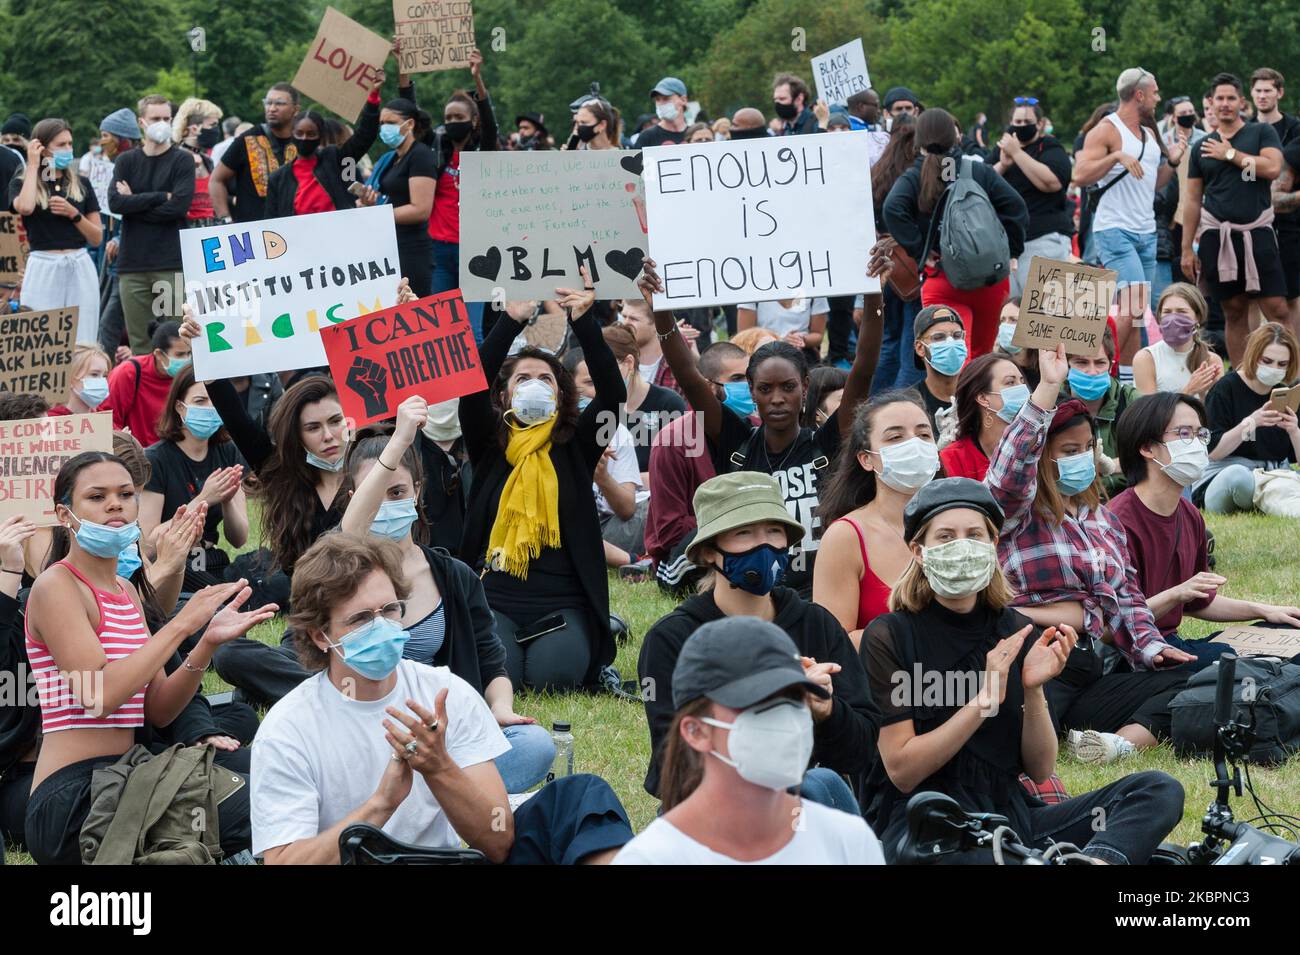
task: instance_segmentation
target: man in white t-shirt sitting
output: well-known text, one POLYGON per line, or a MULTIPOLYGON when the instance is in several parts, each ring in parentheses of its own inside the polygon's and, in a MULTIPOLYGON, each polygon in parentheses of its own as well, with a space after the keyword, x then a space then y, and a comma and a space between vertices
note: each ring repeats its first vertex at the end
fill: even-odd
POLYGON ((462 840, 494 862, 602 862, 632 836, 624 811, 606 782, 590 775, 565 776, 551 782, 513 813, 494 759, 510 748, 483 699, 470 685, 446 669, 402 659, 407 635, 400 623, 408 590, 397 545, 380 536, 331 533, 317 541, 295 564, 290 624, 301 663, 317 672, 280 700, 263 720, 253 752, 252 817, 254 853, 268 864, 338 864, 340 832, 353 823, 369 823, 403 843, 432 848, 457 848, 462 840))
POLYGON ((757 327, 768 329, 792 344, 807 351, 811 361, 815 363, 820 360, 821 347, 830 308, 826 298, 797 297, 793 299, 741 304, 737 306, 737 331, 743 331, 748 328, 757 327))

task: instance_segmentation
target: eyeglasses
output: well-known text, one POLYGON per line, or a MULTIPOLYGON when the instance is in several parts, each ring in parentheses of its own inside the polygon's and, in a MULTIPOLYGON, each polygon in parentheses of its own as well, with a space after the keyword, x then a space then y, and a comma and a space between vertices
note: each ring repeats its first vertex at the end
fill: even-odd
POLYGON ((379 608, 359 611, 345 619, 344 624, 347 632, 369 624, 378 616, 399 623, 405 613, 406 601, 399 600, 386 604, 379 608))
POLYGON ((1186 441, 1191 440, 1194 438, 1200 441, 1204 445, 1208 446, 1211 437, 1211 433, 1209 429, 1204 427, 1182 426, 1177 428, 1166 430, 1163 435, 1176 435, 1179 440, 1186 441))
POLYGON ((1035 106, 1039 104, 1039 99, 1032 97, 1015 97, 1013 101, 1016 106, 1035 106))
POLYGON ((966 337, 964 330, 960 330, 950 333, 937 333, 931 336, 926 336, 925 340, 933 344, 941 343, 951 339, 955 341, 963 341, 966 337))

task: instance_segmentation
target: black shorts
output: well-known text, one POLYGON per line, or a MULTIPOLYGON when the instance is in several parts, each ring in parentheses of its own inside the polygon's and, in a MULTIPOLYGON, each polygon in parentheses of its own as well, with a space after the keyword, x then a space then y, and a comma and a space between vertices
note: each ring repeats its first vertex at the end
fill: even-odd
POLYGON ((1286 288, 1286 298, 1291 299, 1300 297, 1300 231, 1288 231, 1278 233, 1279 250, 1286 288))
POLYGON ((1243 232, 1232 232, 1231 240, 1240 266, 1236 282, 1219 282, 1217 259, 1219 251, 1219 233, 1215 230, 1206 230, 1200 237, 1198 253, 1203 280, 1211 298, 1220 302, 1243 295, 1248 295, 1252 298, 1265 297, 1285 297, 1288 290, 1274 229, 1270 226, 1251 230, 1254 258, 1259 275, 1260 289, 1255 292, 1247 292, 1243 232))

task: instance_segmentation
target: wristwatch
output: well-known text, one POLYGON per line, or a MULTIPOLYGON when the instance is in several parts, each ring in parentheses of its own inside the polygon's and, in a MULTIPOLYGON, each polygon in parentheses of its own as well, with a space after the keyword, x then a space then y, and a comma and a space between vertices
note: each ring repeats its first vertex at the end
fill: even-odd
POLYGON ((1235 158, 1237 154, 1235 148, 1231 147, 1226 152, 1224 157, 1226 161, 1230 162, 1234 162, 1235 158))
POLYGON ((79 222, 83 219, 83 214, 79 212, 74 218, 70 219, 72 223, 75 224, 79 222))

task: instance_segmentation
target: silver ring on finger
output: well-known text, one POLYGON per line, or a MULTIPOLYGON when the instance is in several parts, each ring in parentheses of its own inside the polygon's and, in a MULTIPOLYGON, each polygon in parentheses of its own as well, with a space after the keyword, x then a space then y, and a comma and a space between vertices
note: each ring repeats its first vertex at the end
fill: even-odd
POLYGON ((418 754, 419 744, 417 740, 412 739, 403 746, 409 757, 418 754))
POLYGON ((431 732, 437 732, 440 724, 438 720, 434 718, 434 720, 427 724, 427 729, 431 732))

